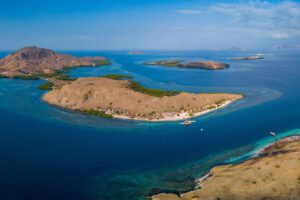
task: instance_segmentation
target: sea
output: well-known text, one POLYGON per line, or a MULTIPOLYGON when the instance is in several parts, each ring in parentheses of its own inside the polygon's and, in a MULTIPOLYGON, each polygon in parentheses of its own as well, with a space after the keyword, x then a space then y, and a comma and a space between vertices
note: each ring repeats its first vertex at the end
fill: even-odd
MULTIPOLYGON (((260 148, 279 138, 300 133, 300 49, 256 49, 256 50, 146 51, 141 55, 129 55, 127 51, 62 51, 75 56, 104 56, 111 60, 112 65, 97 67, 80 67, 66 72, 72 77, 102 76, 108 74, 122 74, 129 75, 146 87, 200 93, 226 92, 244 94, 244 98, 224 108, 194 119, 196 122, 186 127, 177 122, 146 122, 115 119, 109 120, 85 115, 51 106, 42 101, 42 96, 46 92, 36 89, 44 80, 0 79, 0 200, 145 200, 152 194, 163 192, 179 193, 193 189, 195 185, 194 179, 199 178, 208 172, 211 167, 222 164, 242 161, 249 158, 260 148), (190 61, 199 60, 212 60, 230 64, 229 69, 217 70, 185 69, 181 68, 143 65, 146 61, 166 60, 164 59, 177 59, 190 61), (233 57, 257 55, 262 54, 265 59, 255 60, 232 60, 233 57), (268 135, 269 130, 277 133, 278 138, 268 135)), ((12 52, 0 52, 0 58, 4 57, 12 52)))

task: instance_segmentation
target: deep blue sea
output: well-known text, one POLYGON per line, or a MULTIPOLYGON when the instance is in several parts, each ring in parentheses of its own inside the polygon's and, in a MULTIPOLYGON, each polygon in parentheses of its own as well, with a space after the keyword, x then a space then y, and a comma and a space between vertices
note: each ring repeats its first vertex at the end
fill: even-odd
MULTIPOLYGON (((272 140, 267 133, 272 130, 282 136, 300 133, 300 50, 263 50, 243 51, 226 50, 222 51, 150 51, 143 55, 129 55, 125 52, 112 51, 100 52, 77 51, 65 52, 78 56, 105 56, 114 63, 110 66, 77 68, 68 72, 72 77, 97 76, 114 73, 131 75, 145 86, 154 88, 169 89, 191 92, 231 92, 244 94, 245 98, 225 108, 195 119, 197 122, 185 128, 177 122, 150 123, 121 120, 107 120, 66 111, 45 104, 41 99, 44 92, 36 89, 43 81, 32 81, 0 79, 0 200, 142 200, 150 191, 157 190, 183 191, 193 188, 192 179, 201 176, 211 167, 218 164, 243 159, 256 149, 272 140), (214 60, 231 64, 229 69, 214 71, 191 69, 183 69, 141 65, 145 61, 165 59, 171 58, 193 60, 214 60), (265 60, 239 61, 230 60, 231 57, 256 54, 263 53, 265 60)), ((5 56, 11 52, 0 52, 0 58, 5 56)))

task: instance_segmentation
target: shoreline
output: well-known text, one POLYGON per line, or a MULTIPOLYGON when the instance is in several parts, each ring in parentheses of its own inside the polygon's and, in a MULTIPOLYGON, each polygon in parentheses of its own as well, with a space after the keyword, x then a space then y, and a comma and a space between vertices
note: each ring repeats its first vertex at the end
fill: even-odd
POLYGON ((212 112, 225 107, 242 98, 244 97, 240 97, 232 100, 228 100, 222 103, 223 104, 214 108, 209 109, 199 112, 196 113, 191 116, 190 117, 189 112, 182 112, 175 114, 175 116, 161 118, 159 119, 155 119, 137 118, 133 118, 122 115, 111 114, 111 113, 107 112, 105 113, 110 114, 113 116, 113 118, 117 119, 130 120, 136 121, 155 122, 163 122, 180 121, 195 118, 212 112), (178 115, 179 113, 179 117, 178 115))
MULTIPOLYGON (((237 165, 246 161, 262 157, 264 156, 266 150, 275 146, 281 143, 287 142, 289 143, 295 141, 300 140, 300 135, 291 135, 281 138, 278 139, 278 140, 265 145, 254 152, 252 154, 249 158, 241 161, 241 162, 234 164, 228 163, 223 165, 237 165)), ((212 166, 207 173, 200 177, 195 179, 195 181, 196 185, 194 189, 198 189, 201 188, 203 182, 213 175, 212 171, 211 171, 213 168, 218 166, 218 165, 216 166, 212 166)))
POLYGON ((288 197, 295 197, 295 195, 300 189, 299 184, 298 171, 300 150, 299 146, 300 142, 300 133, 295 131, 295 134, 283 137, 278 137, 276 141, 271 142, 256 150, 250 158, 241 161, 237 163, 226 163, 213 166, 202 176, 194 180, 195 184, 194 188, 189 191, 178 194, 174 192, 163 192, 149 196, 153 200, 162 200, 205 199, 208 197, 212 197, 209 199, 248 199, 248 197, 253 197, 253 199, 262 199, 262 197, 288 197), (232 188, 229 192, 227 187, 232 188), (285 186, 289 184, 289 188, 285 186), (287 172, 286 168, 290 169, 287 172))

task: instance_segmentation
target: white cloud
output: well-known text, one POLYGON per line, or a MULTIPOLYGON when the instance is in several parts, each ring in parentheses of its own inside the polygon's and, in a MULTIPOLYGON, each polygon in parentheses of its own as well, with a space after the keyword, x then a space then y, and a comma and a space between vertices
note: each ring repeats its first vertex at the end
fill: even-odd
POLYGON ((226 15, 230 17, 236 21, 239 25, 248 26, 266 29, 300 29, 300 4, 295 2, 286 1, 279 3, 271 3, 263 1, 249 1, 248 3, 228 4, 218 4, 208 9, 212 12, 215 12, 226 15))
POLYGON ((277 39, 285 39, 289 38, 289 35, 287 33, 281 32, 275 32, 273 33, 272 34, 272 38, 277 39))
POLYGON ((181 10, 177 10, 176 12, 181 14, 190 15, 196 15, 201 14, 204 12, 200 10, 183 9, 181 10))
MULTIPOLYGON (((178 10, 177 13, 193 15, 200 14, 204 14, 210 17, 216 21, 207 21, 207 26, 223 26, 223 31, 229 31, 237 35, 242 33, 244 37, 266 38, 273 39, 277 39, 300 38, 300 3, 296 1, 283 1, 275 3, 269 1, 252 0, 248 1, 241 1, 237 3, 220 3, 207 7, 202 7, 198 9, 184 10, 178 10)), ((205 22, 200 26, 205 27, 205 22)))

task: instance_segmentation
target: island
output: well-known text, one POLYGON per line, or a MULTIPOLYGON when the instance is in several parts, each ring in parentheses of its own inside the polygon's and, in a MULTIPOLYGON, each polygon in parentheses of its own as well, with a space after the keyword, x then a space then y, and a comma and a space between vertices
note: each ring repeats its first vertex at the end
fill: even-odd
POLYGON ((128 55, 142 55, 146 54, 142 51, 132 51, 128 52, 128 55))
POLYGON ((258 200, 266 199, 278 200, 299 199, 300 193, 300 172, 299 168, 300 164, 300 136, 292 136, 280 140, 262 149, 258 153, 258 155, 253 158, 238 164, 232 164, 217 166, 211 169, 210 172, 200 179, 198 179, 196 188, 192 191, 178 195, 169 193, 170 194, 164 193, 152 196, 152 200, 251 200, 249 199, 258 200))
POLYGON ((76 67, 87 66, 96 66, 109 65, 110 63, 106 58, 102 57, 77 57, 69 55, 61 54, 51 50, 43 48, 33 46, 23 48, 11 54, 0 60, 0 78, 12 78, 33 79, 37 78, 41 76, 52 74, 58 72, 59 70, 76 67))
POLYGON ((213 61, 198 61, 186 62, 182 60, 177 60, 171 59, 171 60, 153 61, 149 62, 145 62, 144 65, 156 65, 170 67, 190 68, 195 69, 217 70, 221 69, 225 69, 229 67, 230 65, 225 63, 221 63, 213 61))
POLYGON ((243 48, 237 47, 233 47, 229 48, 229 50, 233 50, 240 51, 245 50, 243 48))
POLYGON ((264 59, 264 57, 260 55, 254 55, 256 56, 251 56, 239 57, 231 58, 231 60, 253 60, 264 59))
POLYGON ((43 100, 48 103, 59 107, 88 114, 95 115, 106 118, 116 118, 149 121, 168 121, 181 120, 205 114, 225 106, 243 97, 242 95, 237 94, 215 93, 208 93, 198 94, 175 91, 171 91, 147 88, 135 81, 131 80, 131 76, 121 75, 108 75, 104 77, 93 77, 79 78, 75 80, 67 81, 63 84, 58 84, 56 79, 50 86, 50 91, 43 96, 43 100))

